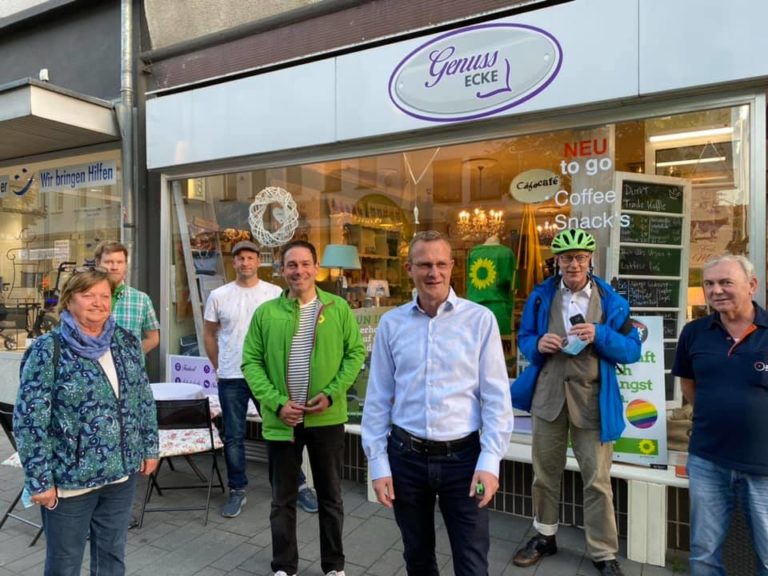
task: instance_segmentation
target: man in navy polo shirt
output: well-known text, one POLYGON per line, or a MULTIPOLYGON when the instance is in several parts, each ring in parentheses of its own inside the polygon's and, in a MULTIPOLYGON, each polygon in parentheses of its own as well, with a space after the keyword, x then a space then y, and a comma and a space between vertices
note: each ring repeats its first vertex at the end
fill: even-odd
POLYGON ((690 441, 688 464, 691 510, 691 541, 690 564, 692 576, 726 575, 721 558, 721 548, 726 538, 736 498, 740 499, 752 531, 754 547, 758 557, 759 574, 768 576, 768 399, 768 313, 752 301, 757 285, 753 264, 742 256, 726 255, 709 260, 703 268, 703 284, 707 302, 714 311, 711 315, 691 322, 681 332, 672 373, 680 377, 683 395, 694 406, 693 429, 690 441))

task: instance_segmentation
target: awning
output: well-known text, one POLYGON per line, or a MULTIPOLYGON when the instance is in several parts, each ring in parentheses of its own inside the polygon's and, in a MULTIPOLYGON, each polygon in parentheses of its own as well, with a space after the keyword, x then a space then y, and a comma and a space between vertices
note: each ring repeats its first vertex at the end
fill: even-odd
POLYGON ((112 103, 32 79, 24 79, 0 86, 0 162, 30 156, 121 140, 114 107, 112 103))

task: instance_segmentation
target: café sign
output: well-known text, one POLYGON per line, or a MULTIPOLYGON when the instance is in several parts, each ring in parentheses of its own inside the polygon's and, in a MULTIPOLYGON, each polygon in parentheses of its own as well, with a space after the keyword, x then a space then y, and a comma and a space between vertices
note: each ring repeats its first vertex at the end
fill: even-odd
POLYGON ((562 49, 556 38, 545 30, 528 25, 505 23, 492 23, 469 27, 443 34, 417 47, 400 62, 391 74, 389 82, 389 97, 398 109, 413 117, 434 122, 449 122, 475 119, 490 116, 517 106, 533 98, 547 88, 559 73, 562 63, 562 49))
POLYGON ((546 201, 554 197, 556 193, 560 190, 560 177, 556 174, 548 170, 540 169, 533 169, 524 172, 518 175, 512 180, 509 190, 512 197, 518 201, 524 203, 537 203, 546 201))

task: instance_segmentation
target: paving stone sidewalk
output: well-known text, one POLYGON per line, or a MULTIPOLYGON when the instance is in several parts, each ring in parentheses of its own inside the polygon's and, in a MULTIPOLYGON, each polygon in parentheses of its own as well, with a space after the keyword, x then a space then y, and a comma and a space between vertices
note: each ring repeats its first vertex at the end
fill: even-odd
MULTIPOLYGON (((201 511, 147 514, 143 528, 129 531, 127 559, 128 574, 144 576, 271 576, 270 564, 271 554, 269 523, 269 489, 265 464, 250 462, 248 502, 240 516, 234 519, 223 519, 217 512, 225 498, 221 492, 214 492, 208 525, 203 527, 201 511)), ((405 576, 399 532, 391 512, 366 500, 366 487, 360 483, 344 482, 345 520, 344 537, 347 576, 405 576)), ((558 533, 559 554, 544 559, 538 566, 525 569, 515 567, 511 561, 514 552, 530 535, 530 520, 501 513, 491 512, 491 529, 490 576, 597 576, 585 552, 582 530, 564 527, 558 533)), ((32 576, 42 574, 45 544, 44 536, 33 548, 28 546, 35 532, 33 528, 9 519, 0 531, 0 576, 32 576)), ((321 576, 317 516, 298 511, 298 535, 301 559, 299 574, 321 576)), ((684 556, 672 556, 664 568, 640 564, 621 559, 626 576, 668 576, 687 573, 684 556)), ((0 470, 0 509, 5 509, 20 487, 22 471, 3 466, 0 470)), ((438 514, 437 546, 441 575, 453 576, 448 538, 438 514)), ((204 491, 164 491, 163 503, 198 501, 204 497, 204 491)), ((186 474, 186 466, 181 459, 176 472, 165 471, 165 476, 182 479, 186 474)), ((0 441, 0 462, 11 453, 10 445, 4 437, 0 441)), ((38 513, 31 509, 22 513, 34 519, 38 513)), ((88 574, 88 561, 86 557, 82 574, 88 574)), ((142 478, 138 488, 141 493, 146 485, 142 478)))

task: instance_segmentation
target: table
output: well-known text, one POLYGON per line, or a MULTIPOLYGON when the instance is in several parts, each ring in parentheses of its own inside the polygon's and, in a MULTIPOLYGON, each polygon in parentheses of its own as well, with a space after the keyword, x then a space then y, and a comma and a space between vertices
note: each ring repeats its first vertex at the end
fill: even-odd
POLYGON ((170 400, 197 399, 206 398, 206 395, 202 387, 196 384, 175 382, 167 382, 165 383, 154 383, 150 384, 152 390, 153 396, 155 400, 170 400))

